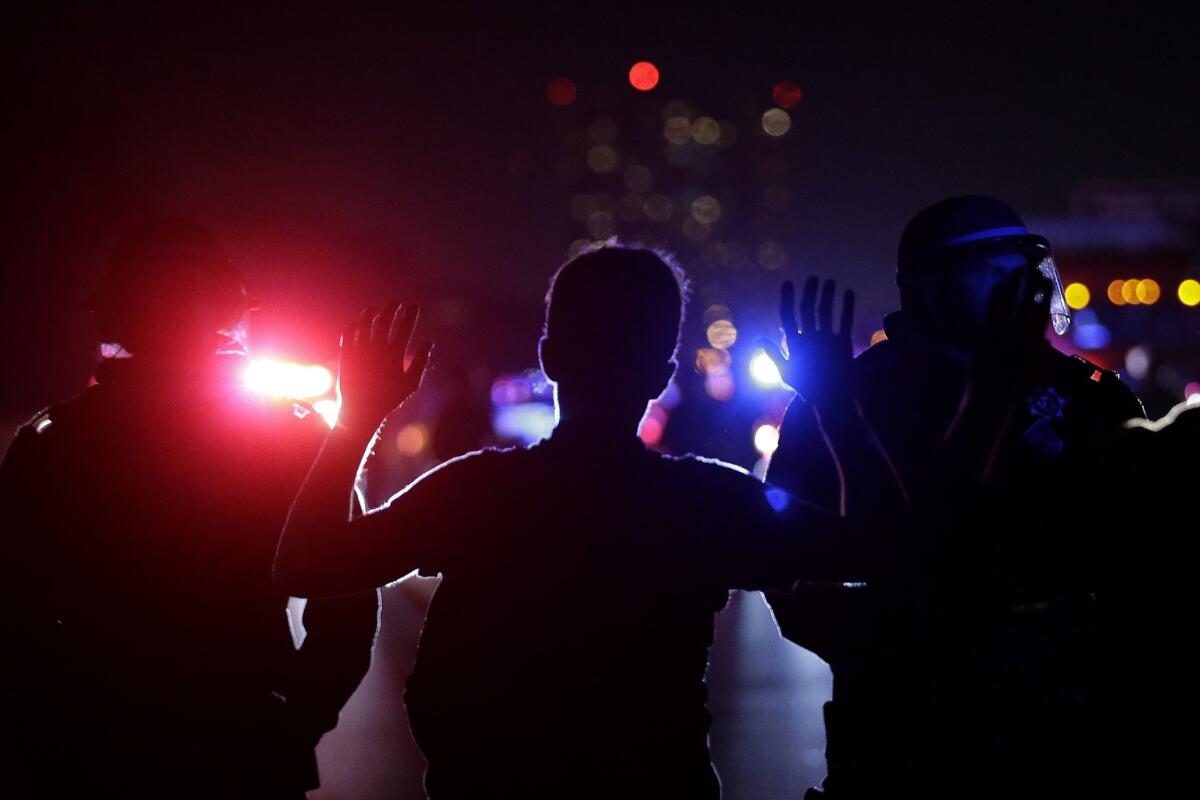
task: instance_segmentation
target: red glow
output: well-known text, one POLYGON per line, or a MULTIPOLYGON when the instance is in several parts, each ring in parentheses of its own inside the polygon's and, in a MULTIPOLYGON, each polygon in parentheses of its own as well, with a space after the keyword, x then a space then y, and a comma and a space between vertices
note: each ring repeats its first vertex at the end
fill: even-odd
POLYGON ((773 98, 776 104, 781 107, 787 109, 793 108, 798 105, 802 98, 802 91, 798 84, 789 80, 778 82, 774 87, 772 93, 773 98))
POLYGON ((649 91, 655 88, 658 84, 660 75, 658 68, 652 63, 647 61, 642 61, 634 64, 629 71, 629 79, 632 86, 641 91, 649 91))
POLYGON ((568 105, 576 99, 577 91, 575 84, 570 80, 566 78, 556 78, 550 82, 547 88, 547 95, 551 103, 556 106, 563 107, 568 105))
POLYGON ((648 446, 655 446, 661 441, 664 431, 662 423, 657 419, 653 417, 647 416, 643 421, 638 433, 643 442, 648 446))

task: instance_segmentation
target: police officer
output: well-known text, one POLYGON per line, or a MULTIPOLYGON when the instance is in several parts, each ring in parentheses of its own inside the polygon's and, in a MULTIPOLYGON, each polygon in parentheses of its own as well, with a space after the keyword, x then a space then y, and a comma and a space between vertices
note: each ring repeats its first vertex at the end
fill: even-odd
POLYGON ((368 669, 378 618, 378 597, 372 593, 309 603, 303 615, 308 637, 297 650, 287 616, 288 597, 271 586, 273 550, 292 498, 323 439, 321 416, 247 395, 238 385, 246 361, 240 347, 249 304, 239 276, 210 230, 189 221, 166 218, 134 229, 117 244, 92 304, 104 356, 89 387, 77 398, 49 407, 20 429, 4 460, 0 481, 0 510, 6 566, 1 587, 5 624, 2 686, 6 714, 3 781, 24 797, 82 796, 102 790, 137 797, 299 797, 318 784, 314 748, 368 669))
MULTIPOLYGON (((834 672, 833 700, 825 707, 828 773, 823 792, 831 798, 879 797, 905 784, 930 796, 1050 793, 1077 782, 1089 769, 1089 633, 1094 623, 1090 588, 1075 568, 1078 542, 1030 520, 1058 519, 1063 479, 1091 457, 1102 438, 1129 417, 1144 417, 1141 403, 1116 375, 1076 356, 1062 355, 1039 332, 1013 375, 991 376, 980 373, 981 353, 997 346, 987 320, 996 289, 1023 273, 1045 285, 1051 323, 1064 333, 1070 317, 1047 240, 1030 233, 1015 211, 994 197, 964 196, 942 201, 916 214, 901 235, 896 265, 901 308, 884 319, 885 339, 856 358, 855 390, 862 410, 918 508, 934 500, 955 511, 951 524, 914 523, 893 572, 869 585, 807 585, 770 599, 784 636, 827 659, 834 672), (989 502, 971 506, 950 497, 921 499, 928 487, 946 484, 937 476, 973 390, 1004 393, 1005 420, 985 444, 989 502)), ((798 397, 787 410, 782 439, 793 445, 776 453, 768 477, 771 482, 821 505, 836 499, 837 467, 825 454, 812 410, 798 397)))

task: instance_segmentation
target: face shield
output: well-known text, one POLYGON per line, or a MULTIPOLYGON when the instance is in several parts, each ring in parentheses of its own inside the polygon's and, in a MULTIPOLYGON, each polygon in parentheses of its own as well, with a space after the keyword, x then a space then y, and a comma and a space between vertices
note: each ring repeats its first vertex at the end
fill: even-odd
POLYGON ((943 280, 957 280, 963 286, 969 285, 968 294, 977 298, 972 302, 978 306, 972 313, 979 314, 986 303, 992 287, 1003 272, 1012 269, 1035 269, 1050 282, 1049 313, 1051 324, 1056 334, 1061 336, 1068 330, 1071 320, 1070 310, 1065 298, 1061 277, 1048 242, 1044 237, 1028 234, 1017 234, 977 240, 943 246, 929 261, 943 280), (976 282, 972 284, 964 273, 976 276, 976 282))

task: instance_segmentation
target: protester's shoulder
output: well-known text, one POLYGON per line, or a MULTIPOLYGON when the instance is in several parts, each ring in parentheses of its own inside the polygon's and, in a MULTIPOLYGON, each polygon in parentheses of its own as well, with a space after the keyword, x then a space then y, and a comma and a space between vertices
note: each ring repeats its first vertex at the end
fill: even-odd
POLYGON ((40 410, 19 426, 5 456, 5 461, 10 463, 32 457, 39 453, 49 452, 74 439, 81 424, 87 421, 95 392, 91 389, 73 399, 53 404, 40 410))
POLYGON ((495 447, 487 447, 457 456, 442 462, 425 473, 420 480, 441 479, 453 476, 457 480, 469 474, 495 476, 515 473, 520 463, 532 457, 534 448, 516 447, 499 448, 495 447))
POLYGON ((1101 367, 1080 355, 1067 355, 1051 348, 1056 375, 1071 386, 1072 390, 1087 401, 1111 409, 1114 415, 1124 419, 1145 417, 1144 407, 1134 391, 1120 379, 1118 373, 1101 367))
POLYGON ((716 484, 732 487, 762 485, 761 481, 747 470, 738 465, 715 458, 688 453, 680 455, 655 454, 652 455, 656 458, 667 468, 676 471, 681 475, 695 480, 697 485, 716 484))

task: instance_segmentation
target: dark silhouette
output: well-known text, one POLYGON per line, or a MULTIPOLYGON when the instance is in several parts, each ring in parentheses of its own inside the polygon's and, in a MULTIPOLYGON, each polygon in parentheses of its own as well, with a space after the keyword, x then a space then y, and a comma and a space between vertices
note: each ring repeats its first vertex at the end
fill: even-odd
POLYGON ((292 406, 253 399, 238 386, 246 358, 217 349, 238 338, 248 304, 240 279, 210 231, 184 220, 163 220, 135 229, 117 245, 92 305, 105 354, 91 386, 75 399, 49 407, 21 429, 6 456, 0 476, 0 502, 6 568, 2 599, 6 623, 2 672, 5 766, 1 778, 10 797, 82 797, 107 792, 133 797, 299 798, 318 784, 314 748, 369 667, 377 620, 376 594, 310 602, 303 615, 308 638, 297 651, 287 619, 288 596, 271 583, 271 567, 279 527, 327 428, 315 413, 299 419, 292 406))
MULTIPOLYGON (((808 584, 770 599, 784 635, 825 658, 834 671, 834 698, 826 708, 828 774, 823 791, 832 798, 879 797, 897 791, 919 791, 924 796, 1026 796, 1061 792, 1100 772, 1094 762, 1089 662, 1095 610, 1085 563, 1095 549, 1059 511, 1065 478, 1093 457, 1104 435, 1143 410, 1137 398, 1110 372, 1056 351, 1044 337, 1048 320, 1061 330, 1069 320, 1046 240, 1029 234, 1017 213, 994 198, 971 196, 945 200, 917 214, 901 237, 897 265, 902 309, 885 318, 886 338, 854 361, 854 387, 863 415, 879 436, 913 501, 927 512, 905 532, 892 567, 866 586, 808 584), (995 326, 996 305, 1005 312, 1040 307, 1045 314, 1031 329, 995 326), (948 488, 974 477, 986 480, 986 492, 956 494, 948 488), (946 476, 948 464, 978 463, 978 475, 946 476), (965 449, 976 452, 966 463, 952 451, 965 449), (1026 524, 1033 520, 1059 520, 1058 526, 1026 524), (1015 281, 1035 291, 1014 290, 1015 281)), ((785 415, 782 446, 770 466, 769 480, 814 503, 827 503, 837 490, 837 465, 826 455, 813 410, 798 398, 785 415)))
MULTIPOLYGON (((283 535, 276 570, 283 587, 302 594, 336 593, 375 586, 415 571, 444 575, 429 612, 406 697, 413 734, 429 761, 425 785, 431 797, 716 798, 720 789, 708 758, 704 675, 715 615, 733 588, 789 587, 797 577, 836 580, 868 576, 881 546, 863 542, 859 531, 882 528, 854 524, 773 490, 734 466, 692 456, 670 458, 647 450, 634 434, 639 420, 672 375, 683 302, 681 276, 651 251, 609 246, 573 259, 553 279, 539 357, 554 386, 561 419, 551 438, 527 449, 486 450, 449 461, 419 479, 375 512, 347 524, 343 509, 361 456, 381 418, 417 388, 431 345, 422 345, 406 371, 404 353, 416 322, 416 308, 371 308, 344 333, 340 381, 344 411, 296 502, 283 535)), ((887 466, 846 395, 852 296, 848 295, 840 332, 833 332, 833 284, 829 282, 816 325, 801 337, 792 329, 793 362, 783 364, 798 382, 797 355, 828 381, 801 384, 821 402, 829 439, 846 466, 847 484, 864 480, 879 489, 874 510, 884 513, 900 505, 899 487, 886 491, 887 466)))

